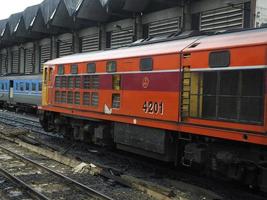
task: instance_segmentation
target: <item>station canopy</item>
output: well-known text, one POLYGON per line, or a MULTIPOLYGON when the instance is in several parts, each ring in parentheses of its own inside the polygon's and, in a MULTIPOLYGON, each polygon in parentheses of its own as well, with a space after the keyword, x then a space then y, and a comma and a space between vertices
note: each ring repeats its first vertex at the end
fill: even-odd
POLYGON ((13 14, 7 19, 0 20, 0 48, 19 44, 25 42, 43 38, 52 35, 75 31, 87 27, 95 26, 101 23, 106 23, 131 17, 135 13, 146 13, 179 5, 179 1, 175 0, 45 0, 40 4, 26 8, 23 12, 13 14))

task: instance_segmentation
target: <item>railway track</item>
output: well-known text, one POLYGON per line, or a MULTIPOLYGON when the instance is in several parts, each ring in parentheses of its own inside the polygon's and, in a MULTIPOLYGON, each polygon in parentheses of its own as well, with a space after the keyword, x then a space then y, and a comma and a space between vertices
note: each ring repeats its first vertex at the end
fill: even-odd
POLYGON ((15 184, 24 191, 20 193, 28 195, 33 199, 47 200, 54 199, 88 199, 107 200, 111 200, 113 199, 91 188, 68 177, 62 174, 50 169, 46 167, 7 148, 1 145, 0 146, 0 177, 4 177, 15 184))

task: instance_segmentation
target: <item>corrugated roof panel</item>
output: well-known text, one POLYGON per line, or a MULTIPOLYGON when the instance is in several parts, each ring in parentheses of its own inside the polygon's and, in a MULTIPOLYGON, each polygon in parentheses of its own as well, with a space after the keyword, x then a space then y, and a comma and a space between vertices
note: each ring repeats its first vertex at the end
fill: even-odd
POLYGON ((38 5, 34 5, 36 6, 32 6, 27 8, 23 11, 23 16, 25 24, 25 28, 28 29, 31 25, 33 21, 37 14, 38 10, 40 6, 38 5))
POLYGON ((48 23, 51 18, 51 17, 57 8, 59 3, 60 3, 60 0, 44 0, 40 5, 40 6, 44 20, 46 24, 48 23))
POLYGON ((8 18, 8 22, 10 30, 11 35, 14 31, 15 32, 16 27, 17 27, 20 20, 22 16, 22 12, 14 14, 13 14, 8 18))

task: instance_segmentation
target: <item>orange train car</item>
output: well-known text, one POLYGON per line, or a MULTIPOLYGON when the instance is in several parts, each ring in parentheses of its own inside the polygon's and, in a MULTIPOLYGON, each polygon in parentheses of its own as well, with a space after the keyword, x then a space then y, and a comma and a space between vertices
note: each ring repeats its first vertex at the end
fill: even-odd
POLYGON ((146 41, 117 49, 80 54, 76 54, 49 61, 44 65, 42 102, 40 109, 40 121, 45 130, 56 130, 65 136, 80 140, 84 140, 102 145, 113 145, 120 149, 158 159, 170 162, 180 163, 185 166, 211 170, 228 177, 259 187, 263 190, 267 190, 267 100, 266 96, 267 40, 267 29, 263 28, 221 34, 192 36, 178 35, 169 38, 164 41, 146 41))

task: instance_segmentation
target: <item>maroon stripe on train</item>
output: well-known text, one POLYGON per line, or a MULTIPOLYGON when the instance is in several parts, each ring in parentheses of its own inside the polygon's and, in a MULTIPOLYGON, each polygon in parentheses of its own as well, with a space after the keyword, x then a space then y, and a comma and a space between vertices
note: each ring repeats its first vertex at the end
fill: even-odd
MULTIPOLYGON (((166 72, 164 73, 147 73, 125 74, 121 74, 121 90, 128 90, 149 91, 179 91, 179 72, 166 72)), ((107 74, 103 75, 100 75, 100 89, 108 90, 112 90, 112 74, 107 74)))
POLYGON ((123 90, 128 90, 149 91, 179 91, 179 72, 167 72, 165 73, 148 73, 132 74, 128 74, 122 75, 122 86, 123 90))

